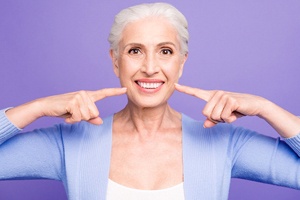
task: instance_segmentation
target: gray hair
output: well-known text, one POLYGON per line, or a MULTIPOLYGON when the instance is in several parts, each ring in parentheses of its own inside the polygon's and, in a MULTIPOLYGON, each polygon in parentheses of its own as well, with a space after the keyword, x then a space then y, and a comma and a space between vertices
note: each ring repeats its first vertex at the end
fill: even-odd
POLYGON ((110 44, 110 49, 113 50, 114 54, 118 56, 118 45, 122 38, 122 33, 124 29, 127 24, 142 19, 149 17, 163 17, 169 21, 174 27, 178 33, 181 50, 181 53, 186 54, 188 53, 188 42, 189 36, 188 29, 188 23, 184 15, 177 9, 173 6, 169 4, 165 3, 150 3, 148 4, 142 4, 130 7, 125 9, 121 11, 115 16, 115 20, 112 26, 109 36, 108 40, 110 44))

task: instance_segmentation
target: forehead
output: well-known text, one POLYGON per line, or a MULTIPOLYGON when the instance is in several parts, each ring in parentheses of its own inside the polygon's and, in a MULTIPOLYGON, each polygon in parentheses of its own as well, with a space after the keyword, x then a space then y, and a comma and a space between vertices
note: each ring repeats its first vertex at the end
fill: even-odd
POLYGON ((173 25, 165 19, 161 17, 150 17, 152 18, 147 18, 143 19, 127 24, 122 33, 122 38, 121 42, 125 45, 128 43, 140 43, 144 44, 151 43, 155 43, 170 42, 178 44, 178 37, 177 32, 173 25))

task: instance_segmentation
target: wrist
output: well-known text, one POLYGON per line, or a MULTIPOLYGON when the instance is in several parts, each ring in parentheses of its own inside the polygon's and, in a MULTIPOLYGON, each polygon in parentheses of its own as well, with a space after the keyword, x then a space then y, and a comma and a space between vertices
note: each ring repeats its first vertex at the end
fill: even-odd
POLYGON ((44 103, 43 98, 40 98, 28 103, 29 104, 30 104, 31 109, 32 117, 36 119, 46 116, 46 114, 44 113, 46 113, 45 109, 46 107, 44 103))
POLYGON ((264 98, 262 98, 262 101, 260 103, 260 108, 261 108, 257 116, 263 119, 268 121, 268 119, 276 114, 276 110, 278 106, 272 102, 264 98))

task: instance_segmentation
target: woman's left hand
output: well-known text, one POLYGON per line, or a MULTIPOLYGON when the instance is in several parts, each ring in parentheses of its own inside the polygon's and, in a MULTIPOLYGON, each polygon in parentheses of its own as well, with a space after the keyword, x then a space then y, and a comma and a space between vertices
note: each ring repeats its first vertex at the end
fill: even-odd
POLYGON ((175 88, 179 91, 199 98, 207 102, 203 110, 203 115, 207 118, 203 125, 206 127, 212 127, 218 123, 221 122, 231 123, 243 116, 263 116, 264 109, 265 109, 269 102, 268 100, 258 96, 248 94, 236 93, 218 90, 204 90, 180 85, 175 83, 175 88))
POLYGON ((282 137, 287 138, 294 137, 300 133, 300 118, 296 116, 284 109, 270 101, 264 98, 258 96, 247 94, 228 92, 224 91, 212 90, 204 90, 180 85, 175 83, 175 88, 179 91, 199 98, 207 102, 203 110, 203 114, 207 118, 204 123, 204 127, 208 128, 213 126, 220 122, 232 123, 237 119, 243 116, 257 116, 263 119, 271 125, 282 137))

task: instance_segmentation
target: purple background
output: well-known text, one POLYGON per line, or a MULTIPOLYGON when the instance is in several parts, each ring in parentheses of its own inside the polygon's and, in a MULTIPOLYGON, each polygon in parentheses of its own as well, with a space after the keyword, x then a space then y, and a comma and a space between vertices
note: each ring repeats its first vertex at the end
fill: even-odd
MULTIPOLYGON (((42 1, 26 0, 0 0, 0 104, 1 108, 17 105, 39 97, 83 89, 92 90, 108 87, 119 87, 119 82, 113 73, 108 53, 108 45, 107 38, 114 16, 120 9, 142 2, 137 0, 117 1, 100 0, 70 1, 46 0, 42 1)), ((185 15, 189 22, 190 38, 190 52, 183 76, 180 83, 205 89, 218 89, 257 94, 265 97, 275 102, 295 114, 300 115, 299 101, 300 43, 300 1, 296 0, 226 1, 201 1, 185 2, 179 1, 168 1, 180 9, 185 15)), ((35 180, 33 181, 0 181, 0 199, 45 199, 53 199, 62 200, 66 198, 62 183, 55 181, 35 180)), ((276 200, 299 199, 300 191, 241 180, 233 180, 229 199, 272 199, 276 200)), ((203 119, 201 113, 204 103, 200 100, 176 92, 169 102, 178 110, 198 119, 203 119)), ((126 96, 109 98, 97 103, 102 116, 106 116, 121 109, 126 103, 126 96)), ((277 137, 276 132, 260 119, 253 117, 248 117, 234 123, 277 137)), ((58 119, 43 118, 31 125, 25 130, 30 130, 34 128, 48 126, 62 121, 58 119)))

